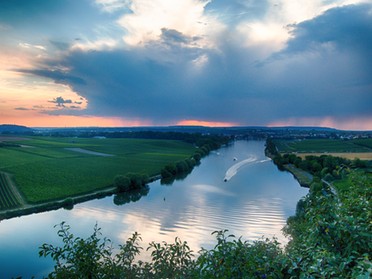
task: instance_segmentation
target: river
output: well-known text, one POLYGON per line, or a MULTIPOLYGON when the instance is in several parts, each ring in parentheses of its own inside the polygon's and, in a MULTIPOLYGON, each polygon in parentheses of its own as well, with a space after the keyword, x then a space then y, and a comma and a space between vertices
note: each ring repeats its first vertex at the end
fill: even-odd
POLYGON ((57 228, 52 227, 64 221, 71 226, 73 235, 85 238, 91 234, 96 223, 102 228, 102 234, 110 239, 117 245, 123 243, 135 231, 139 232, 143 238, 142 246, 146 248, 149 242, 173 242, 177 235, 182 241, 186 241, 196 253, 201 247, 212 248, 215 244, 215 240, 211 233, 216 230, 227 229, 233 234, 246 240, 254 240, 263 237, 276 237, 283 245, 287 241, 281 232, 287 218, 294 214, 297 201, 307 193, 307 189, 301 187, 290 173, 278 171, 272 161, 264 156, 264 141, 239 141, 230 146, 222 148, 206 157, 202 161, 186 179, 176 181, 171 185, 161 185, 160 181, 152 182, 146 192, 132 197, 132 201, 124 197, 109 197, 76 205, 71 211, 63 209, 0 221, 0 278, 10 278, 19 276, 41 278, 49 273, 53 268, 53 262, 48 258, 39 258, 38 254, 39 248, 44 242, 56 245, 61 243, 57 236, 57 228))

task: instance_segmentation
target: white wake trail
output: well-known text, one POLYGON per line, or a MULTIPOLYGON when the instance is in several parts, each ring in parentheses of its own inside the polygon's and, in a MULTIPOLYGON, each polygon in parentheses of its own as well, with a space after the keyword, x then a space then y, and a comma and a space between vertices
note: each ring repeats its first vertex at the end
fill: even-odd
POLYGON ((245 165, 249 163, 254 163, 252 162, 259 163, 264 163, 262 162, 270 161, 270 159, 266 159, 258 161, 256 156, 250 156, 250 157, 237 163, 232 166, 226 171, 224 181, 226 182, 231 179, 234 175, 236 175, 239 169, 240 168, 245 165))

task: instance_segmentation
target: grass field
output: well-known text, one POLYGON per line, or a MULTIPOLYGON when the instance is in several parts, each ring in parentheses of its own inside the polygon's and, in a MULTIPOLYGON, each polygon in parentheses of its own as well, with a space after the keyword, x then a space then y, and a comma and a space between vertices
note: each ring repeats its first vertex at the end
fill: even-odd
POLYGON ((299 153, 353 153, 353 156, 358 153, 372 153, 372 139, 340 140, 342 139, 308 139, 304 140, 273 140, 279 152, 284 153, 298 152, 299 153))
POLYGON ((196 150, 194 146, 180 141, 162 140, 122 139, 65 138, 32 137, 25 139, 15 139, 11 141, 24 147, 0 147, 0 171, 14 175, 14 180, 27 202, 32 203, 38 203, 50 200, 56 200, 71 196, 87 193, 107 187, 111 185, 116 175, 131 172, 146 174, 150 176, 160 173, 161 168, 170 163, 190 157, 196 150), (65 148, 76 148, 113 155, 109 157, 94 155, 69 150, 65 148))

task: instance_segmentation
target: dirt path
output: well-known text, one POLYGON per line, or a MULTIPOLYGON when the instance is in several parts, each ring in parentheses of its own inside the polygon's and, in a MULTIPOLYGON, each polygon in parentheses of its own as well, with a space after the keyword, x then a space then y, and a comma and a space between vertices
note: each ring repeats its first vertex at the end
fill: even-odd
POLYGON ((109 154, 98 152, 92 151, 80 148, 65 148, 65 150, 66 150, 82 153, 92 155, 107 157, 111 157, 115 155, 109 154))
POLYGON ((13 195, 21 206, 24 206, 26 203, 22 196, 18 190, 18 189, 15 185, 10 174, 3 172, 2 173, 4 174, 6 181, 7 184, 13 195))

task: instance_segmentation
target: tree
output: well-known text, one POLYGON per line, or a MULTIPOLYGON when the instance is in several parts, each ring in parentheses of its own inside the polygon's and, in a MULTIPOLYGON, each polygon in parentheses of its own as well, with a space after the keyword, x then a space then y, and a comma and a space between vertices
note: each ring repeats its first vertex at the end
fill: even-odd
POLYGON ((118 192, 125 192, 129 190, 130 190, 130 183, 131 183, 128 177, 121 175, 117 175, 114 179, 114 186, 117 187, 118 192))
POLYGON ((145 184, 143 179, 145 178, 142 174, 134 173, 128 173, 127 176, 129 178, 130 182, 130 190, 142 188, 141 187, 145 184))
POLYGON ((186 162, 183 160, 184 161, 180 161, 176 163, 177 173, 181 173, 188 172, 189 170, 189 168, 186 162))

